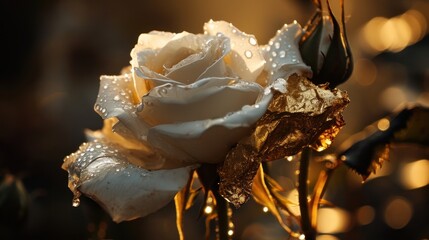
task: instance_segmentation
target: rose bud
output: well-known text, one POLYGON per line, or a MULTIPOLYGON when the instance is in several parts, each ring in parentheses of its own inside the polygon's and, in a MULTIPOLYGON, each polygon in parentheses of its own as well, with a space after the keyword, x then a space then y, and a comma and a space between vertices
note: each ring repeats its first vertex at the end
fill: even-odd
POLYGON ((329 83, 330 88, 333 88, 347 80, 351 75, 353 68, 353 64, 351 51, 348 42, 345 29, 344 14, 344 6, 343 1, 341 1, 342 17, 341 19, 342 29, 333 14, 328 1, 327 2, 327 13, 323 11, 321 1, 316 1, 317 9, 315 14, 305 27, 303 36, 300 41, 300 49, 302 57, 305 63, 310 66, 313 72, 312 82, 318 84, 329 83))

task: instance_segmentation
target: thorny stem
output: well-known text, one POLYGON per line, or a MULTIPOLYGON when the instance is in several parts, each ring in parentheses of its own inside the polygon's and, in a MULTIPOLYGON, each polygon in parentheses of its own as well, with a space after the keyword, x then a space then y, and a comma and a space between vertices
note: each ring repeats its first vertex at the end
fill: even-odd
POLYGON ((228 234, 229 229, 229 217, 228 213, 229 209, 229 204, 218 192, 214 192, 214 195, 216 200, 217 220, 216 239, 219 240, 229 240, 233 238, 228 234))
POLYGON ((302 229, 304 233, 306 240, 315 240, 316 234, 315 229, 312 228, 309 212, 309 207, 307 199, 308 183, 307 185, 309 167, 309 163, 311 156, 311 149, 307 147, 302 151, 301 156, 299 171, 298 182, 299 204, 301 215, 301 221, 302 229))

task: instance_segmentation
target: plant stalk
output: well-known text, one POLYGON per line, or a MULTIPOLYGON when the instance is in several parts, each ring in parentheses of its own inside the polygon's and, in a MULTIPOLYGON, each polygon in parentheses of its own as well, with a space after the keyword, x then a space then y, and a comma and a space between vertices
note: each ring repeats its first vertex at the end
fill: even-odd
POLYGON ((301 226, 306 240, 315 240, 316 236, 316 232, 314 228, 313 228, 311 224, 311 220, 309 210, 309 206, 307 198, 308 194, 308 184, 307 184, 309 168, 309 164, 311 156, 311 149, 307 147, 302 150, 299 169, 298 182, 299 204, 301 215, 301 226))
POLYGON ((228 240, 232 239, 232 235, 229 235, 230 226, 229 228, 230 217, 228 213, 229 209, 229 203, 217 192, 215 192, 214 195, 216 200, 217 220, 216 239, 219 240, 228 240))

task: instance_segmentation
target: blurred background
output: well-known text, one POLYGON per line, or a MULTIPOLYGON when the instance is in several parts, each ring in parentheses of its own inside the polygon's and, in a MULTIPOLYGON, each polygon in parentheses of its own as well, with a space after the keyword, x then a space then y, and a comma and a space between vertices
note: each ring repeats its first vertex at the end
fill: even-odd
MULTIPOLYGON (((145 218, 118 224, 113 223, 100 207, 88 198, 82 198, 81 207, 72 208, 72 194, 67 187, 67 173, 60 168, 64 156, 74 152, 84 140, 84 129, 99 129, 103 121, 92 109, 98 92, 99 76, 103 74, 116 74, 129 63, 131 50, 137 40, 139 34, 153 30, 200 33, 204 22, 210 19, 229 21, 243 31, 255 35, 260 44, 265 44, 283 24, 296 20, 304 25, 315 10, 310 0, 249 0, 245 2, 234 0, 200 1, 196 0, 121 1, 101 0, 91 1, 61 0, 24 1, 2 0, 0 10, 2 37, 2 53, 0 99, 0 181, 0 239, 178 239, 173 204, 145 218)), ((351 102, 344 114, 347 124, 328 152, 333 152, 350 136, 404 104, 411 102, 429 106, 429 40, 428 34, 429 14, 429 0, 346 0, 347 29, 354 56, 355 70, 350 80, 339 87, 349 92, 351 102)), ((326 196, 337 207, 320 210, 319 240, 354 239, 429 239, 429 149, 421 146, 392 146, 391 161, 385 164, 380 172, 363 183, 357 175, 347 169, 339 169, 334 176, 326 196)), ((252 200, 234 213, 235 239, 257 240, 268 239, 288 239, 273 217, 252 200)), ((199 219, 197 207, 185 214, 185 233, 188 239, 204 239, 204 219, 199 219)), ((279 181, 294 195, 294 173, 297 168, 296 160, 279 164, 280 174, 279 181)), ((339 15, 339 2, 332 0, 335 14, 339 15)), ((314 181, 315 173, 310 180, 314 181)))

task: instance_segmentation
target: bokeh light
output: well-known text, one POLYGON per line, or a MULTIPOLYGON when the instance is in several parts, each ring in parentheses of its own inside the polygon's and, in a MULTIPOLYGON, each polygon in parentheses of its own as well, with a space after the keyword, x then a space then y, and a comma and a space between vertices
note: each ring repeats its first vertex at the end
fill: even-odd
POLYGON ((318 212, 317 230, 321 233, 338 233, 347 231, 350 225, 350 214, 346 211, 340 208, 321 208, 318 212))
POLYGON ((372 18, 362 29, 362 43, 363 47, 367 52, 374 53, 385 52, 383 51, 397 52, 401 51, 408 46, 417 42, 425 36, 427 27, 426 19, 422 13, 417 10, 411 9, 400 15, 390 18, 380 17, 380 16, 372 18))
POLYGON ((380 95, 379 100, 381 104, 386 110, 393 111, 401 105, 405 104, 407 101, 407 94, 404 89, 404 88, 397 86, 390 86, 392 87, 388 87, 382 91, 380 95))
POLYGON ((377 127, 380 131, 384 131, 388 129, 390 126, 390 122, 387 118, 384 118, 380 119, 377 123, 377 127))
POLYGON ((316 237, 316 240, 338 240, 340 239, 332 235, 322 234, 324 235, 320 235, 316 237))
POLYGON ((369 224, 374 220, 375 216, 375 209, 372 207, 368 205, 367 205, 360 207, 356 212, 356 219, 357 223, 361 225, 365 225, 369 224))
POLYGON ((362 86, 368 86, 372 85, 375 81, 377 77, 377 68, 375 64, 370 60, 365 58, 361 58, 356 60, 354 68, 354 78, 357 83, 362 86))
POLYGON ((413 208, 409 201, 406 199, 402 197, 394 197, 387 202, 386 207, 384 213, 384 219, 387 225, 392 228, 395 229, 400 229, 405 227, 409 222, 412 216, 413 212, 413 208))
POLYGON ((400 173, 400 178, 402 185, 408 189, 413 189, 423 187, 428 185, 429 183, 429 160, 425 159, 420 159, 422 160, 415 161, 407 164, 401 168, 400 173))

